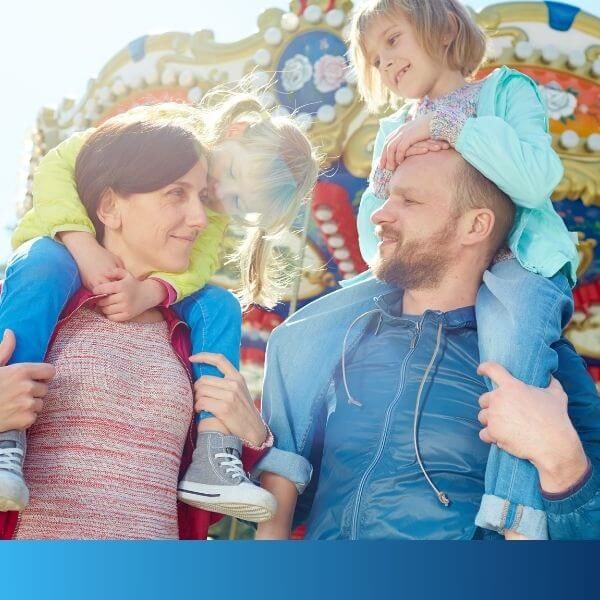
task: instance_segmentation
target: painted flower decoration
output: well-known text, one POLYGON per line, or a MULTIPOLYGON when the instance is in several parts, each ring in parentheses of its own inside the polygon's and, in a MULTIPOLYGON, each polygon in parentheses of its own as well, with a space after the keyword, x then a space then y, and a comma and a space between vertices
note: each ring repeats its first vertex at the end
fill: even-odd
POLYGON ((567 118, 574 118, 573 116, 578 102, 577 95, 571 88, 565 90, 556 82, 552 82, 539 87, 540 92, 545 101, 549 117, 554 120, 560 120, 564 122, 567 118))
POLYGON ((337 56, 325 54, 315 62, 314 69, 314 83, 317 90, 322 93, 328 93, 337 90, 345 80, 345 75, 347 67, 345 58, 342 56, 337 56))
POLYGON ((311 63, 307 57, 300 54, 296 54, 285 62, 281 78, 282 85, 285 91, 290 92, 296 92, 302 88, 311 78, 313 73, 313 69, 311 63))

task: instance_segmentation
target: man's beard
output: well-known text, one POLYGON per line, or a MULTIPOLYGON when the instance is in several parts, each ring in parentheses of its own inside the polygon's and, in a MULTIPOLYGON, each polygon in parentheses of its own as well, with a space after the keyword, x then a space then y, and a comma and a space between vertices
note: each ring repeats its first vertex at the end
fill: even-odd
POLYGON ((449 241, 455 236, 456 219, 452 219, 443 230, 424 240, 416 240, 403 243, 399 233, 395 252, 391 257, 383 258, 379 255, 372 267, 372 271, 376 278, 405 290, 430 289, 438 286, 449 266, 454 260, 454 253, 449 252, 449 241))

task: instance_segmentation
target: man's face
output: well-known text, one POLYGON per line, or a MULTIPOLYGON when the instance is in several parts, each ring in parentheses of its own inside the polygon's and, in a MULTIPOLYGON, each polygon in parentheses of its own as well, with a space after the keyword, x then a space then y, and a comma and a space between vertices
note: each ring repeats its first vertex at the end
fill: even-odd
POLYGON ((454 178, 460 158, 454 151, 442 151, 408 158, 396 169, 390 183, 390 196, 383 206, 370 217, 376 226, 376 233, 381 240, 378 246, 378 255, 372 270, 376 277, 403 289, 408 290, 434 288, 438 286, 449 267, 458 257, 460 246, 457 239, 457 218, 454 195, 454 178))

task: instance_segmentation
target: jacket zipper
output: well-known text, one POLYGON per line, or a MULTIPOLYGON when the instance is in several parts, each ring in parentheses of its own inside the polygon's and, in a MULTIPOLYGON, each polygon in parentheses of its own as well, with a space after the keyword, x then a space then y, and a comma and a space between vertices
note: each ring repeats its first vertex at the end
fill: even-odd
POLYGON ((415 350, 422 328, 423 318, 416 324, 414 336, 411 338, 410 349, 402 363, 400 375, 400 383, 395 397, 388 407, 385 418, 384 425, 376 454, 372 461, 365 471, 359 483, 355 501, 351 527, 350 540, 356 540, 358 533, 358 520, 362 494, 368 478, 381 458, 389 430, 391 415, 401 396, 404 388, 406 368, 407 364, 415 350))

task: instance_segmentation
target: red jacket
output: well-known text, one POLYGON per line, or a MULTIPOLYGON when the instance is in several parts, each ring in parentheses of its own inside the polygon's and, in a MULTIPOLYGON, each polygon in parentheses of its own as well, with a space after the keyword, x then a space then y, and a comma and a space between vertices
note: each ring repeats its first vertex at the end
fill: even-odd
MULTIPOLYGON (((179 534, 180 539, 206 539, 209 526, 218 521, 222 516, 178 502, 178 512, 179 534)), ((170 309, 159 307, 168 325, 170 340, 174 350, 185 367, 192 383, 191 368, 188 358, 191 352, 191 347, 188 327, 170 309)), ((100 297, 94 296, 85 288, 81 288, 71 299, 62 313, 49 345, 51 346, 60 328, 77 310, 83 306, 93 307, 100 297)), ((0 539, 13 539, 18 519, 18 512, 0 512, 0 539)), ((190 464, 195 443, 196 431, 194 420, 190 425, 189 434, 184 449, 181 461, 180 476, 185 472, 190 464)), ((250 471, 263 455, 266 450, 255 450, 244 446, 242 456, 245 470, 250 471)))

